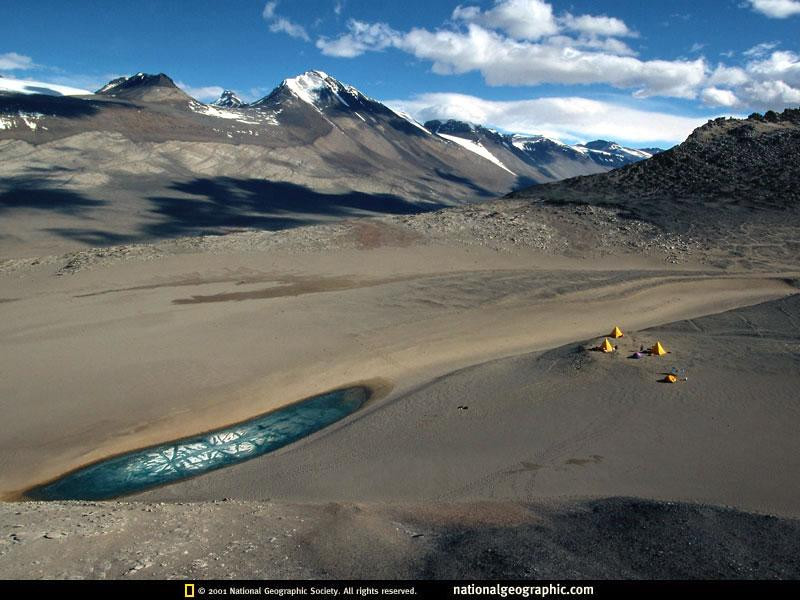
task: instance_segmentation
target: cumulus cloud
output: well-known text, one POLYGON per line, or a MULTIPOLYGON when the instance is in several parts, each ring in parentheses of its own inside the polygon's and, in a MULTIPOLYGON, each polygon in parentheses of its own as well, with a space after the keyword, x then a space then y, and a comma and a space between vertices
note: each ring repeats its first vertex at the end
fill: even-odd
POLYGON ((356 57, 368 51, 379 51, 392 46, 400 46, 401 34, 384 23, 365 23, 351 18, 347 24, 348 32, 332 40, 322 37, 317 40, 316 45, 325 55, 346 58, 356 57))
POLYGON ((556 34, 559 30, 551 5, 543 0, 505 0, 496 2, 492 9, 482 12, 479 7, 473 6, 464 7, 459 5, 453 12, 452 19, 493 29, 498 29, 517 39, 536 40, 546 36, 556 34))
POLYGON ((276 11, 278 4, 277 0, 271 0, 266 3, 262 11, 262 18, 269 23, 269 28, 272 33, 284 33, 294 38, 302 39, 307 42, 311 41, 310 37, 303 26, 277 14, 276 11))
MULTIPOLYGON (((708 81, 714 91, 709 93, 703 93, 701 97, 706 104, 713 106, 727 106, 748 107, 758 109, 781 109, 785 107, 800 104, 800 55, 790 51, 773 51, 766 56, 760 51, 748 56, 758 56, 740 67, 718 66, 711 74, 708 81), (729 93, 722 94, 723 90, 729 93)), ((771 48, 775 46, 765 45, 771 48)))
POLYGON ((751 76, 757 79, 768 80, 780 80, 791 85, 800 86, 800 56, 793 52, 789 51, 775 51, 768 57, 762 60, 749 63, 746 67, 751 76))
POLYGON ((741 102, 732 91, 718 88, 712 86, 704 89, 701 94, 701 97, 704 103, 715 106, 732 107, 737 105, 741 102))
MULTIPOLYGON (((763 42, 742 53, 737 64, 710 65, 703 56, 687 59, 641 59, 625 40, 636 39, 639 34, 620 19, 605 15, 555 13, 551 4, 544 0, 497 0, 487 9, 472 5, 459 5, 453 10, 450 21, 435 29, 416 27, 401 32, 382 22, 371 23, 350 19, 344 32, 334 38, 322 37, 315 42, 324 55, 351 59, 368 52, 398 49, 430 64, 434 74, 449 75, 479 72, 487 84, 494 86, 533 86, 543 84, 581 85, 605 85, 632 91, 636 97, 660 96, 699 100, 708 106, 763 108, 782 108, 793 103, 800 86, 800 62, 794 52, 778 50, 778 42, 763 42)), ((274 4, 268 5, 270 18, 275 19, 274 4)), ((698 43, 691 50, 698 53, 704 47, 698 43)))
POLYGON ((781 19, 800 14, 800 0, 750 0, 750 4, 754 10, 771 18, 777 18, 781 19))
POLYGON ((712 73, 707 82, 712 85, 733 86, 739 86, 748 82, 751 78, 744 69, 740 67, 731 67, 720 64, 712 73))
POLYGON ((613 17, 604 16, 581 15, 577 17, 567 13, 562 20, 563 25, 568 29, 594 36, 601 36, 624 37, 635 36, 636 34, 628 28, 624 21, 613 17))
POLYGON ((639 96, 661 95, 688 98, 694 97, 696 88, 705 78, 706 65, 703 59, 690 61, 640 60, 631 56, 623 56, 602 50, 582 49, 576 45, 545 44, 511 40, 496 32, 489 31, 477 25, 469 25, 465 32, 444 30, 432 32, 422 29, 414 29, 403 36, 400 47, 420 58, 432 61, 433 72, 441 74, 453 74, 480 71, 488 85, 533 85, 545 83, 576 84, 606 84, 621 88, 634 88, 639 96))
POLYGON ((408 100, 388 100, 387 104, 398 110, 409 113, 420 121, 449 118, 484 124, 508 131, 547 135, 569 142, 580 142, 598 138, 613 139, 627 143, 657 143, 672 144, 682 141, 697 127, 706 122, 707 118, 683 117, 665 113, 634 109, 620 104, 577 97, 553 97, 514 101, 492 101, 469 95, 446 93, 432 93, 418 96, 408 100))
POLYGON ((367 23, 351 19, 347 24, 347 31, 334 38, 319 38, 316 45, 325 55, 350 58, 372 51, 379 51, 392 47, 431 62, 433 72, 445 75, 479 71, 489 85, 534 85, 546 83, 571 84, 607 84, 615 87, 634 89, 639 96, 663 95, 693 99, 707 74, 705 60, 639 60, 635 52, 619 37, 634 37, 638 35, 619 19, 603 15, 555 15, 551 4, 542 0, 497 0, 491 8, 484 10, 476 6, 458 6, 452 13, 453 25, 438 29, 414 28, 405 32, 398 31, 385 23, 367 23))
POLYGON ((25 70, 35 68, 36 66, 31 57, 19 54, 15 52, 7 52, 9 53, 0 54, 0 70, 8 71, 13 70, 25 70))
POLYGON ((755 81, 748 84, 741 89, 740 93, 744 96, 745 104, 758 108, 766 109, 800 105, 800 89, 791 86, 782 81, 755 81))
POLYGON ((196 99, 204 102, 217 100, 224 90, 221 86, 198 86, 200 87, 191 86, 179 81, 175 84, 190 96, 196 99))

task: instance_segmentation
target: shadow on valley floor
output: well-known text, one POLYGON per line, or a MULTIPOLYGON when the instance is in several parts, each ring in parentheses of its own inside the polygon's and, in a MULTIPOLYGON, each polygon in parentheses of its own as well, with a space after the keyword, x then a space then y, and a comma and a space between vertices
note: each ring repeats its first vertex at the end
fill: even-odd
POLYGON ((496 197, 498 194, 474 183, 474 182, 464 177, 459 176, 453 173, 442 170, 436 167, 435 171, 438 177, 467 187, 473 191, 478 195, 482 197, 496 197))
MULTIPOLYGON (((47 228, 48 233, 93 246, 104 246, 186 236, 217 234, 243 229, 280 230, 318 223, 333 218, 343 218, 383 214, 394 215, 412 214, 436 210, 445 206, 438 203, 415 204, 395 195, 354 192, 339 194, 317 192, 297 184, 253 179, 215 178, 202 178, 183 182, 175 182, 170 186, 177 194, 148 197, 145 201, 151 205, 142 212, 146 220, 130 232, 101 228, 69 227, 47 228)), ((82 217, 80 210, 108 204, 107 202, 86 198, 72 192, 49 189, 37 190, 36 194, 16 188, 0 197, 0 213, 5 208, 38 208, 64 212, 82 217)), ((92 224, 100 222, 92 215, 92 224)))
POLYGON ((338 194, 317 192, 303 186, 290 183, 253 179, 213 178, 172 184, 173 189, 190 197, 166 196, 151 197, 149 201, 154 205, 150 213, 163 219, 159 222, 145 225, 142 232, 145 237, 158 238, 221 232, 233 228, 255 228, 269 230, 280 230, 314 223, 325 218, 359 216, 367 214, 410 214, 442 208, 441 204, 427 204, 423 207, 394 195, 353 192, 338 194))
POLYGON ((0 191, 0 214, 13 209, 31 209, 79 216, 90 209, 105 205, 106 201, 89 198, 78 193, 68 190, 38 187, 29 183, 21 182, 17 183, 12 181, 4 190, 0 191))

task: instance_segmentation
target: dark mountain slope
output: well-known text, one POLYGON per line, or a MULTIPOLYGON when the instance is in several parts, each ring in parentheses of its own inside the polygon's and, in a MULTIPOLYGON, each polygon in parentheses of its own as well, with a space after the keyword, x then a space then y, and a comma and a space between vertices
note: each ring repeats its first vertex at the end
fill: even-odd
POLYGON ((159 102, 186 103, 192 101, 191 97, 177 87, 172 79, 163 73, 153 75, 142 73, 128 77, 121 77, 113 80, 95 93, 97 94, 134 101, 149 102, 159 102))
POLYGON ((761 209, 785 210, 800 208, 800 109, 788 109, 780 114, 752 115, 747 119, 716 119, 695 130, 684 143, 649 159, 608 173, 577 178, 514 192, 508 197, 537 199, 552 202, 575 202, 626 207, 640 215, 652 209, 654 202, 669 203, 664 209, 711 209, 725 207, 738 207, 750 210, 761 209))

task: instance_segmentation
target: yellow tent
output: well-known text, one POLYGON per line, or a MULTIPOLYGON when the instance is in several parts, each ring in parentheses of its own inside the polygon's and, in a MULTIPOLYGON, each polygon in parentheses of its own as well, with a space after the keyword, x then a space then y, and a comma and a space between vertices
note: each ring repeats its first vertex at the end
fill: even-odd
POLYGON ((620 338, 624 335, 622 331, 619 327, 615 326, 613 330, 610 335, 611 337, 616 338, 620 338))
POLYGON ((672 374, 667 374, 664 380, 666 382, 672 383, 676 383, 677 382, 677 378, 676 376, 672 374))
POLYGON ((659 341, 652 347, 651 351, 651 355, 662 356, 668 353, 667 352, 662 345, 660 341, 659 341))
POLYGON ((601 345, 601 350, 605 353, 609 353, 614 352, 614 348, 610 341, 606 338, 602 344, 601 345))

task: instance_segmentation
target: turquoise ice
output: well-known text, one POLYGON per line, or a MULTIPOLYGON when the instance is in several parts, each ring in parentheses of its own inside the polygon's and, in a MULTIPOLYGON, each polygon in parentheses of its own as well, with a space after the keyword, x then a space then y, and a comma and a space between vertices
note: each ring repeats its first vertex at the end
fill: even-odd
POLYGON ((194 476, 262 455, 291 443, 323 428, 358 410, 369 396, 366 389, 358 387, 339 390, 310 398, 289 406, 233 426, 185 439, 128 453, 81 468, 55 481, 37 488, 28 493, 29 497, 40 500, 97 500, 126 495, 194 476))

